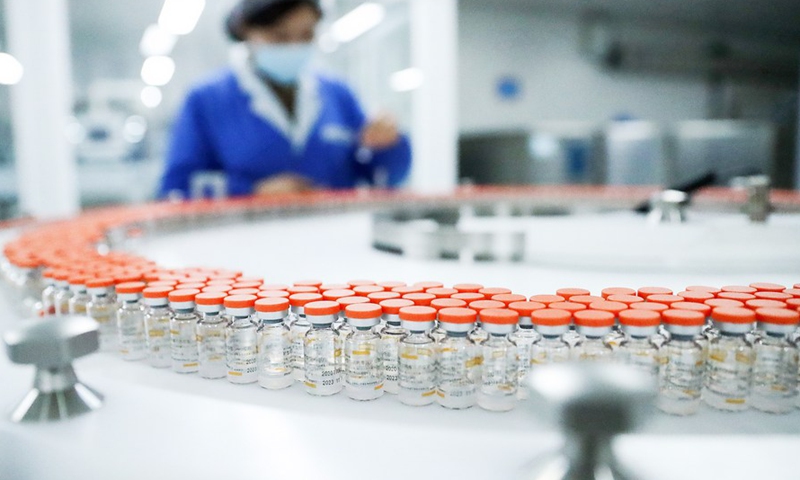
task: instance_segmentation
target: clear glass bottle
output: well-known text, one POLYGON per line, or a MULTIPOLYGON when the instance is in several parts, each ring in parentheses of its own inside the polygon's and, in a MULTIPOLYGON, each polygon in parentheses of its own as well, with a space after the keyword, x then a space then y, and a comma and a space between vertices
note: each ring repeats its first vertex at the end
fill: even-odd
POLYGON ((225 378, 227 374, 226 353, 226 331, 228 320, 222 313, 226 292, 203 292, 195 296, 196 310, 200 318, 197 325, 198 373, 201 378, 210 379, 216 379, 225 378))
POLYGON ((317 301, 306 304, 304 308, 306 318, 311 325, 311 329, 306 333, 304 340, 304 356, 305 376, 304 384, 307 393, 317 396, 327 396, 339 393, 343 389, 339 357, 342 353, 340 338, 331 328, 339 313, 341 307, 337 302, 327 301, 317 301))
POLYGON ((481 370, 481 382, 478 392, 477 402, 480 407, 486 410, 499 412, 512 410, 516 404, 519 376, 519 369, 517 355, 517 346, 509 337, 516 330, 518 322, 518 312, 508 309, 484 309, 480 313, 485 329, 490 336, 488 340, 481 345, 483 362, 481 370))
MULTIPOLYGON (((431 301, 430 307, 436 308, 437 312, 445 308, 467 308, 467 302, 460 299, 455 299, 447 297, 448 298, 437 298, 431 301)), ((437 321, 435 327, 432 329, 431 334, 432 338, 438 343, 442 341, 447 335, 447 331, 442 327, 437 315, 437 321)), ((443 289, 431 289, 435 291, 452 291, 458 294, 457 290, 441 288, 443 289)))
POLYGON ((91 298, 87 291, 86 282, 88 278, 82 275, 75 275, 69 278, 69 287, 72 295, 68 303, 68 309, 70 314, 75 315, 86 315, 87 311, 87 305, 91 298))
MULTIPOLYGON (((566 301, 562 302, 555 302, 548 305, 548 308, 562 310, 569 312, 573 317, 576 312, 588 309, 585 305, 578 303, 566 301)), ((578 330, 577 326, 573 321, 573 326, 564 334, 563 339, 569 344, 571 348, 575 348, 582 340, 582 337, 578 330)))
POLYGON ((623 363, 631 365, 655 378, 658 373, 658 346, 664 343, 658 332, 661 321, 661 313, 655 311, 631 309, 619 312, 618 319, 621 324, 622 330, 625 335, 616 352, 618 359, 623 363))
POLYGON ((788 413, 794 409, 798 396, 798 347, 791 339, 800 319, 800 313, 792 310, 773 308, 761 308, 756 311, 759 333, 753 347, 755 356, 751 396, 750 401, 753 408, 770 413, 788 413))
MULTIPOLYGON (((710 343, 710 342, 719 337, 720 333, 720 329, 715 323, 712 316, 708 315, 707 323, 702 330, 702 336, 706 345, 707 349, 710 343)), ((745 307, 744 303, 734 300, 719 298, 715 298, 710 300, 705 301, 704 304, 711 307, 712 311, 716 308, 743 308, 745 307)))
POLYGON ((56 277, 56 291, 54 294, 53 299, 55 311, 55 315, 69 315, 69 302, 73 295, 68 282, 69 274, 66 272, 59 272, 56 277))
POLYGON ((111 278, 95 278, 87 281, 87 288, 91 298, 87 305, 87 315, 98 323, 99 343, 99 350, 103 352, 117 351, 118 331, 116 316, 117 307, 109 292, 115 281, 111 278))
POLYGON ((174 313, 170 322, 170 346, 172 370, 178 373, 196 373, 199 368, 199 354, 197 344, 197 324, 199 319, 195 311, 195 296, 201 292, 196 289, 181 289, 172 291, 169 295, 170 307, 174 313))
POLYGON ((262 298, 256 301, 255 306, 256 314, 260 324, 258 328, 258 384, 264 388, 274 390, 286 388, 295 383, 292 374, 291 342, 289 327, 284 323, 288 320, 289 306, 289 300, 285 298, 271 297, 273 298, 262 298))
POLYGON ((477 300, 469 303, 469 308, 475 310, 478 314, 477 320, 474 328, 468 335, 469 339, 478 345, 486 341, 490 336, 488 332, 482 327, 481 311, 485 309, 501 309, 506 307, 502 302, 490 300, 477 300))
POLYGON ((229 320, 226 330, 226 352, 227 378, 230 383, 239 384, 246 384, 258 382, 258 327, 253 318, 255 302, 258 298, 254 295, 230 295, 225 298, 224 303, 229 320))
POLYGON ((438 379, 436 392, 439 405, 451 409, 463 409, 472 407, 476 403, 478 386, 481 380, 481 348, 468 338, 468 333, 473 330, 477 317, 477 311, 468 308, 458 307, 450 307, 439 310, 438 315, 440 325, 446 333, 446 337, 437 343, 438 379))
POLYGON ((606 338, 606 342, 616 351, 625 339, 626 336, 620 323, 619 316, 620 312, 630 309, 626 303, 603 300, 590 302, 587 307, 592 310, 608 311, 614 315, 615 319, 614 325, 611 332, 606 338))
POLYGON ((661 313, 663 323, 670 336, 658 352, 658 386, 659 390, 656 405, 661 410, 672 415, 692 415, 698 411, 701 401, 701 392, 703 385, 706 352, 704 340, 701 335, 703 327, 706 323, 706 316, 698 311, 671 309, 661 313))
POLYGON ((607 362, 612 360, 615 352, 606 340, 614 325, 615 317, 612 313, 604 311, 588 310, 583 310, 574 313, 573 317, 578 335, 578 339, 572 350, 573 358, 578 361, 607 362))
POLYGON ((289 296, 290 306, 290 337, 292 344, 292 375, 295 380, 301 382, 305 382, 305 368, 304 363, 305 359, 304 346, 306 333, 311 329, 311 325, 307 319, 304 310, 304 306, 309 303, 322 300, 323 298, 320 294, 314 293, 296 293, 289 296))
POLYGON ((57 290, 55 275, 56 275, 56 270, 49 268, 44 270, 42 275, 45 283, 45 287, 42 292, 41 298, 42 306, 42 316, 55 315, 55 294, 57 290))
POLYGON ((171 366, 170 323, 172 312, 169 307, 168 295, 172 291, 172 287, 146 287, 143 292, 144 302, 146 306, 145 316, 146 334, 148 353, 148 363, 154 368, 167 368, 171 366))
POLYGON ((531 364, 531 346, 535 343, 541 341, 541 335, 533 326, 531 315, 533 311, 545 309, 545 305, 537 302, 520 301, 509 303, 507 307, 517 312, 519 316, 519 322, 517 330, 511 334, 510 339, 517 345, 518 351, 519 377, 518 396, 519 399, 526 399, 529 395, 529 391, 523 380, 528 374, 531 364))
POLYGON ((391 394, 399 394, 399 347, 400 341, 409 333, 401 325, 399 314, 400 309, 409 306, 413 306, 413 301, 396 298, 381 301, 380 305, 383 311, 383 318, 385 325, 380 334, 379 352, 384 372, 384 391, 391 394))
POLYGON ((733 307, 716 307, 711 314, 715 326, 719 329, 719 336, 709 341, 704 384, 702 395, 703 401, 711 407, 728 411, 741 411, 749 408, 748 396, 750 396, 754 355, 752 346, 745 340, 745 335, 750 332, 756 319, 755 312, 748 309, 733 307))
POLYGON ((349 304, 345 310, 348 324, 355 330, 344 340, 345 361, 344 380, 346 393, 349 398, 361 401, 375 400, 384 394, 384 373, 379 352, 380 337, 375 330, 380 323, 382 310, 379 305, 369 303, 349 304))
POLYGON ((437 311, 433 308, 424 306, 409 306, 399 309, 401 325, 409 333, 400 340, 398 354, 399 361, 398 368, 398 383, 399 389, 398 396, 401 403, 412 406, 424 406, 435 402, 437 382, 437 361, 435 340, 429 335, 435 324, 437 311))
MULTIPOLYGON (((340 306, 340 313, 337 320, 332 327, 334 331, 337 335, 343 348, 344 348, 346 340, 355 330, 344 313, 347 306, 357 304, 366 304, 370 303, 369 299, 363 296, 349 296, 351 297, 338 298, 337 302, 340 306)), ((346 367, 345 362, 345 355, 343 354, 340 358, 340 371, 342 372, 343 380, 346 367)))
MULTIPOLYGON (((531 319, 534 327, 541 336, 540 340, 536 341, 531 345, 530 358, 530 368, 534 370, 537 366, 570 361, 571 354, 569 345, 563 337, 570 329, 572 316, 568 311, 555 309, 542 309, 531 311, 531 319)), ((520 383, 525 379, 521 378, 520 383)))
POLYGON ((148 354, 146 341, 144 316, 145 308, 141 300, 145 284, 141 282, 125 282, 116 286, 117 297, 120 304, 116 316, 118 336, 118 346, 120 354, 124 360, 134 361, 146 358, 148 354))

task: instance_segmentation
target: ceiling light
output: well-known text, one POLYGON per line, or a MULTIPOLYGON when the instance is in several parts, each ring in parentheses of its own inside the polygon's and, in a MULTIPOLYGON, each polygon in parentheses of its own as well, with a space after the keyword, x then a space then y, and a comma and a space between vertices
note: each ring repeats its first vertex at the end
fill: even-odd
POLYGON ((333 39, 341 43, 349 42, 370 30, 382 22, 386 14, 384 5, 374 3, 364 3, 343 16, 332 24, 331 29, 331 34, 333 39))
POLYGON ((170 57, 164 56, 150 56, 144 62, 141 71, 141 78, 147 85, 156 86, 162 86, 167 84, 171 79, 175 70, 175 66, 174 62, 170 57))
POLYGON ((156 23, 147 27, 140 42, 140 53, 146 57, 160 55, 170 55, 178 37, 160 28, 156 23))
POLYGON ((155 108, 159 106, 162 101, 163 96, 161 91, 158 87, 152 86, 146 86, 141 90, 140 98, 144 106, 148 108, 155 108))
POLYGON ((205 0, 165 0, 158 21, 158 25, 166 32, 176 35, 184 35, 190 33, 195 27, 202 13, 205 6, 205 0))
POLYGON ((16 58, 9 54, 0 52, 0 84, 9 85, 13 85, 19 82, 22 78, 24 71, 24 69, 22 65, 16 58))

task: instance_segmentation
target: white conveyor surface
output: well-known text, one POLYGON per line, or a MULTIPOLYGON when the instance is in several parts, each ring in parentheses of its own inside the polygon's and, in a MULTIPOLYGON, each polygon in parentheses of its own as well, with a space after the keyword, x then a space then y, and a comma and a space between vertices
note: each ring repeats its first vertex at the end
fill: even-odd
MULTIPOLYGON (((78 377, 107 396, 105 406, 96 412, 63 422, 40 425, 13 425, 5 415, 0 421, 0 479, 148 478, 401 479, 417 478, 480 479, 522 478, 526 466, 559 445, 560 438, 549 417, 523 403, 510 413, 490 413, 476 407, 466 411, 449 411, 436 405, 418 408, 405 407, 391 394, 373 402, 355 402, 342 394, 327 398, 309 397, 298 384, 284 391, 266 391, 255 385, 240 386, 151 368, 143 362, 126 362, 111 354, 99 353, 76 362, 78 377)), ((133 250, 168 266, 217 266, 243 270, 248 275, 263 275, 268 283, 285 283, 311 276, 334 284, 356 278, 409 281, 478 282, 488 286, 506 286, 523 294, 546 293, 565 286, 580 286, 598 292, 601 287, 658 285, 678 289, 689 284, 725 285, 765 281, 794 284, 800 275, 754 272, 743 274, 631 272, 539 267, 529 264, 499 264, 412 260, 372 250, 369 245, 371 223, 368 214, 342 214, 258 222, 217 229, 204 229, 136 241, 133 250)), ((724 478, 729 479, 797 479, 793 456, 800 448, 800 410, 781 417, 752 411, 732 415, 704 408, 696 416, 681 418, 655 413, 639 434, 622 437, 615 447, 621 459, 644 479, 724 478)), ((0 361, 0 407, 7 413, 31 385, 34 369, 12 365, 3 355, 0 361)), ((16 319, 0 318, 0 330, 15 324, 16 319)), ((0 243, 8 238, 9 232, 0 232, 0 243)))

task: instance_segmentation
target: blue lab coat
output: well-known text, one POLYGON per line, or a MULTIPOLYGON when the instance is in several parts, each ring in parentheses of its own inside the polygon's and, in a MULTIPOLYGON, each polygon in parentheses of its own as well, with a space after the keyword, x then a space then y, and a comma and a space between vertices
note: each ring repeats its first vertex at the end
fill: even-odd
POLYGON ((405 135, 393 148, 371 151, 359 147, 359 135, 367 120, 352 92, 341 82, 315 74, 306 74, 299 83, 295 108, 295 119, 291 120, 275 95, 245 62, 222 71, 202 82, 191 90, 175 123, 159 194, 163 197, 176 190, 188 197, 192 175, 207 171, 222 171, 226 175, 228 194, 234 196, 251 194, 259 181, 276 174, 293 173, 310 179, 316 187, 335 189, 351 188, 363 183, 389 187, 396 186, 406 177, 410 167, 410 145, 405 135))

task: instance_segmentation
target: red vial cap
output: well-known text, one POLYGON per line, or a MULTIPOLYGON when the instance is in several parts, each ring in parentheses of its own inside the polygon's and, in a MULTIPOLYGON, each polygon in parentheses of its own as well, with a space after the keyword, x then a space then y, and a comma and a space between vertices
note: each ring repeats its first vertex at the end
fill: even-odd
POLYGON ((463 300, 456 299, 450 298, 437 298, 432 300, 430 306, 440 311, 441 309, 450 308, 463 308, 467 307, 467 303, 463 300))
POLYGON ((224 299, 228 296, 223 292, 201 292, 195 296, 195 301, 197 305, 208 305, 206 306, 223 305, 224 303, 224 299))
POLYGON ((754 288, 749 286, 735 285, 729 285, 721 287, 721 292, 726 292, 745 293, 752 294, 758 291, 754 288))
POLYGON ((755 295, 749 293, 735 292, 726 292, 724 291, 717 294, 717 298, 722 299, 736 300, 742 302, 746 302, 747 300, 756 299, 755 295))
POLYGON ((483 288, 478 291, 478 293, 483 294, 487 299, 491 299, 495 295, 507 294, 511 294, 512 292, 510 289, 502 287, 489 287, 487 288, 483 288))
POLYGON ((621 312, 630 308, 624 303, 605 300, 597 301, 589 304, 588 308, 592 310, 607 311, 617 315, 621 312))
POLYGON ((334 301, 340 298, 354 296, 357 294, 353 290, 347 289, 332 289, 323 292, 322 295, 325 300, 334 301))
POLYGON ((568 311, 573 313, 587 309, 587 306, 583 304, 572 302, 567 301, 561 302, 551 303, 548 308, 568 311))
POLYGON ((294 282, 293 285, 296 287, 304 286, 305 287, 314 287, 318 289, 323 283, 321 280, 311 279, 305 279, 307 280, 302 280, 294 282))
POLYGON ((761 308, 755 311, 758 322, 782 325, 797 325, 800 321, 800 314, 796 311, 786 309, 770 308, 761 308))
POLYGON ((475 301, 484 300, 485 296, 479 293, 466 292, 462 293, 458 293, 451 296, 451 298, 463 300, 468 303, 475 301))
POLYGON ((255 301, 254 307, 257 312, 269 313, 285 311, 289 309, 289 300, 285 298, 272 297, 274 298, 261 298, 255 301))
POLYGON ((453 289, 460 293, 477 293, 485 287, 481 284, 469 283, 462 283, 453 285, 453 289))
POLYGON ((784 309, 788 306, 785 302, 774 300, 762 299, 758 299, 749 300, 745 302, 745 306, 750 309, 756 311, 759 309, 766 308, 773 309, 775 308, 780 309, 784 309))
POLYGON ((477 313, 474 309, 459 307, 449 307, 443 308, 438 312, 438 317, 440 322, 459 324, 463 324, 474 323, 477 318, 477 313))
POLYGON ((701 326, 705 324, 706 319, 706 315, 698 311, 677 309, 670 309, 661 313, 662 321, 667 324, 679 326, 701 326))
POLYGON ((545 309, 546 307, 544 304, 536 302, 524 301, 519 301, 508 304, 508 308, 517 312, 521 316, 527 317, 531 317, 533 312, 539 310, 545 309))
POLYGON ((401 298, 400 294, 396 292, 383 291, 381 292, 370 293, 367 297, 369 300, 375 303, 380 303, 381 301, 396 298, 401 298))
POLYGON ((319 289, 314 286, 306 286, 301 285, 297 286, 288 287, 287 291, 291 294, 310 293, 318 293, 319 289))
POLYGON ((142 293, 146 286, 144 282, 137 282, 126 282, 118 284, 116 288, 116 292, 120 294, 129 294, 142 293))
POLYGON ((394 287, 391 291, 398 293, 402 295, 413 293, 424 293, 424 288, 416 286, 400 286, 398 287, 394 287))
POLYGON ((403 299, 390 299, 381 301, 379 305, 382 307, 384 314, 395 315, 399 314, 400 309, 405 307, 409 307, 414 305, 412 301, 403 299))
POLYGON ((572 316, 570 312, 564 310, 552 309, 542 309, 538 310, 532 311, 530 315, 532 323, 542 326, 562 326, 567 325, 571 322, 572 316))
POLYGON ((343 310, 346 306, 350 305, 371 303, 367 297, 357 296, 346 297, 337 299, 336 301, 343 310))
POLYGON ((476 311, 480 314, 483 310, 488 309, 501 309, 506 306, 502 302, 491 300, 479 300, 468 303, 468 307, 476 311))
POLYGON ((459 291, 451 288, 438 287, 434 288, 429 288, 424 292, 434 295, 438 298, 448 298, 455 294, 459 293, 459 291))
POLYGON ((587 306, 587 307, 591 304, 595 302, 605 300, 601 297, 592 295, 575 295, 570 297, 569 301, 575 303, 579 303, 587 306))
POLYGON ((748 286, 762 292, 783 292, 786 288, 785 286, 778 284, 774 283, 760 282, 752 283, 748 286))
POLYGON ((752 323, 756 321, 756 315, 754 311, 745 308, 733 307, 719 307, 713 309, 711 315, 712 319, 719 322, 743 324, 746 323, 752 323))
POLYGON ((314 316, 335 315, 339 313, 341 309, 341 307, 339 303, 332 301, 324 301, 317 301, 306 304, 304 311, 307 316, 314 316))
POLYGON ((382 308, 378 305, 370 303, 362 303, 358 304, 354 304, 346 306, 345 313, 347 317, 355 319, 372 319, 380 317, 382 314, 382 308))
POLYGON ((480 311, 481 323, 500 325, 506 325, 517 324, 519 319, 519 314, 514 310, 503 308, 489 308, 480 311))
POLYGON ((635 296, 637 292, 634 289, 625 287, 610 287, 602 290, 601 295, 604 299, 608 299, 609 296, 614 295, 630 295, 635 296))
POLYGON ((297 293, 289 296, 290 305, 294 307, 303 307, 307 304, 312 302, 319 301, 323 299, 322 295, 315 293, 297 293))
POLYGON ((658 326, 660 323, 662 314, 656 311, 650 310, 639 310, 629 309, 618 313, 618 317, 621 324, 630 326, 647 327, 658 326))
POLYGON ((687 291, 679 292, 677 295, 683 298, 685 301, 699 303, 703 303, 707 300, 715 298, 714 294, 706 291, 701 291, 687 291))
POLYGON ((352 290, 356 287, 363 286, 377 286, 375 281, 371 280, 361 279, 357 279, 355 280, 351 280, 347 282, 347 284, 352 290))
POLYGON ((786 293, 786 291, 782 292, 766 291, 759 291, 753 294, 756 298, 783 301, 787 300, 794 297, 790 293, 786 293))
POLYGON ((629 306, 635 303, 640 303, 645 301, 644 299, 638 296, 634 295, 626 295, 612 295, 607 298, 608 301, 623 303, 629 306))
POLYGON ((376 293, 380 293, 385 292, 384 288, 377 285, 363 285, 357 286, 352 288, 356 295, 367 297, 369 294, 376 293))
MULTIPOLYGON (((427 322, 436 320, 437 312, 434 308, 425 306, 407 306, 399 309, 399 315, 401 320, 410 321, 427 322)), ((387 302, 391 302, 394 300, 388 300, 387 302)))
POLYGON ((685 291, 701 291, 709 293, 713 295, 722 291, 718 288, 710 286, 695 285, 685 287, 685 291))
POLYGON ((430 306, 431 302, 436 298, 434 295, 426 293, 411 293, 402 296, 402 298, 413 301, 415 305, 422 306, 430 306))
POLYGON ((538 295, 534 295, 529 298, 529 301, 541 303, 547 306, 553 303, 557 303, 567 301, 563 296, 557 295, 540 294, 538 295))
POLYGON ((442 282, 434 281, 420 281, 422 282, 417 282, 413 284, 413 286, 422 288, 424 290, 423 291, 428 289, 431 288, 440 288, 444 286, 442 282))
POLYGON ((196 289, 181 289, 179 290, 173 290, 169 293, 168 297, 170 302, 191 302, 195 301, 196 295, 201 294, 200 290, 196 289))
POLYGON ((706 317, 710 315, 712 308, 704 303, 688 302, 677 302, 670 305, 670 309, 696 311, 702 314, 706 317))
POLYGON ((107 288, 113 286, 115 283, 114 279, 109 277, 103 277, 99 278, 95 278, 87 280, 86 284, 87 288, 107 288))
POLYGON ((280 290, 262 290, 258 292, 257 297, 262 298, 289 298, 290 294, 288 292, 280 290))
POLYGON ((668 306, 674 303, 685 301, 685 298, 677 295, 656 294, 648 296, 646 301, 649 302, 660 303, 668 306))
POLYGON ((645 287, 639 288, 638 293, 637 291, 638 296, 647 300, 650 295, 673 295, 673 290, 663 287, 656 287, 650 286, 652 287, 645 287))
POLYGON ((498 301, 503 303, 507 307, 511 304, 517 302, 524 302, 527 300, 527 296, 517 294, 499 294, 491 296, 491 301, 498 301))
POLYGON ((574 320, 576 325, 587 327, 610 327, 614 325, 614 314, 605 311, 589 310, 574 311, 574 320))
POLYGON ((143 291, 143 297, 153 299, 164 298, 168 298, 169 293, 173 291, 173 287, 146 287, 143 291))
MULTIPOLYGON (((556 295, 560 296, 567 301, 569 301, 571 297, 579 295, 590 295, 591 293, 590 291, 582 288, 561 288, 556 291, 556 295)), ((533 301, 539 301, 538 299, 533 301)))
POLYGON ((704 303, 712 308, 741 308, 745 306, 743 302, 735 300, 725 299, 718 299, 714 299, 708 300, 704 303))

